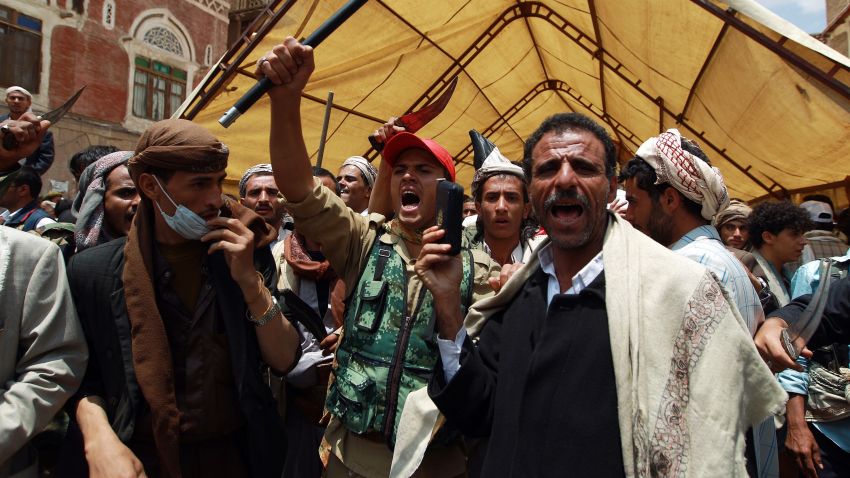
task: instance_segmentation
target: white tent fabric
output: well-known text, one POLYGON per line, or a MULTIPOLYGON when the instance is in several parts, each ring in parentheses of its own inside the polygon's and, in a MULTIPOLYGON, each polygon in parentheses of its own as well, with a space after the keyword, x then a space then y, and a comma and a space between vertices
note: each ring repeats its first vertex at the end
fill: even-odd
MULTIPOLYGON (((699 143, 724 174, 731 196, 749 200, 769 195, 784 196, 798 190, 829 190, 839 206, 847 204, 850 175, 850 60, 750 0, 573 0, 539 1, 476 0, 371 0, 316 49, 317 69, 306 90, 302 106, 304 134, 310 152, 318 152, 327 91, 335 92, 322 166, 335 172, 345 158, 355 154, 375 157, 366 136, 388 118, 419 109, 437 97, 455 75, 460 81, 446 110, 418 133, 439 140, 458 160, 458 180, 467 187, 473 174, 469 129, 481 130, 511 160, 521 160, 523 141, 545 118, 557 112, 578 111, 603 124, 620 146, 620 161, 629 159, 643 140, 673 126, 699 143)), ((188 98, 181 114, 206 126, 232 148, 229 178, 238 178, 249 165, 268 161, 268 102, 265 97, 227 130, 218 125, 217 120, 256 80, 251 76, 256 60, 288 34, 304 38, 345 3, 341 0, 280 0, 272 3, 265 14, 188 98)))

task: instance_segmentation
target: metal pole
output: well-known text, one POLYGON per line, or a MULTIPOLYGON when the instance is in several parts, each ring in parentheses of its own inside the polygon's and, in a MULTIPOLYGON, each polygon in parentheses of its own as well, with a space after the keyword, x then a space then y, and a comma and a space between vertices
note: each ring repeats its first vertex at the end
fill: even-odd
POLYGON ((327 133, 330 116, 333 105, 334 91, 329 91, 325 110, 322 130, 318 152, 316 166, 321 168, 323 159, 324 149, 327 137, 327 133))

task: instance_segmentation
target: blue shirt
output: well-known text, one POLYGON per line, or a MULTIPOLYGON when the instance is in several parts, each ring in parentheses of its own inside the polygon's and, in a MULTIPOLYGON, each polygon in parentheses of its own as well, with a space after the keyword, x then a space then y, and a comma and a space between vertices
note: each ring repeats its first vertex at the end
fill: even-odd
POLYGON ((705 266, 714 274, 721 285, 729 295, 742 316, 751 335, 755 333, 757 326, 764 318, 764 312, 757 294, 743 265, 723 244, 716 228, 710 225, 703 225, 690 231, 672 245, 670 249, 679 254, 705 266))

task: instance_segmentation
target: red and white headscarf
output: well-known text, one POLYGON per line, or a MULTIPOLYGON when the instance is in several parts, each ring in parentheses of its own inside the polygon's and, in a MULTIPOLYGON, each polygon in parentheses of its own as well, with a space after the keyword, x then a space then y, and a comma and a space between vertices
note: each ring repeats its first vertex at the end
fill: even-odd
POLYGON ((657 177, 656 184, 669 184, 689 199, 702 205, 701 214, 704 219, 711 221, 714 215, 728 205, 729 197, 722 175, 716 167, 709 166, 706 162, 684 150, 681 144, 681 136, 678 130, 670 129, 656 137, 650 138, 641 145, 637 152, 637 156, 643 159, 655 170, 657 177))

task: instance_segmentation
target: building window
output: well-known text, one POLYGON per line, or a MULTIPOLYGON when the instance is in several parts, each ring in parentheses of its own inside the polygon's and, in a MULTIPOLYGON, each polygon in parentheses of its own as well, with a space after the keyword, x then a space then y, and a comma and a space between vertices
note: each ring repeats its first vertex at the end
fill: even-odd
POLYGON ((176 55, 182 57, 184 56, 183 48, 178 38, 173 32, 166 28, 162 27, 153 27, 144 34, 143 40, 144 42, 168 52, 176 55))
POLYGON ((133 96, 133 116, 157 121, 171 116, 179 108, 185 97, 187 78, 187 71, 141 56, 136 56, 135 61, 133 96))
POLYGON ((0 6, 0 86, 19 85, 37 94, 40 80, 41 54, 42 20, 26 15, 4 6, 0 6))
POLYGON ((213 52, 212 45, 208 44, 205 49, 204 61, 204 65, 207 66, 211 66, 213 61, 213 52))
POLYGON ((115 25, 115 4, 114 0, 105 0, 103 5, 102 16, 103 17, 102 22, 105 27, 109 29, 113 29, 115 25))

